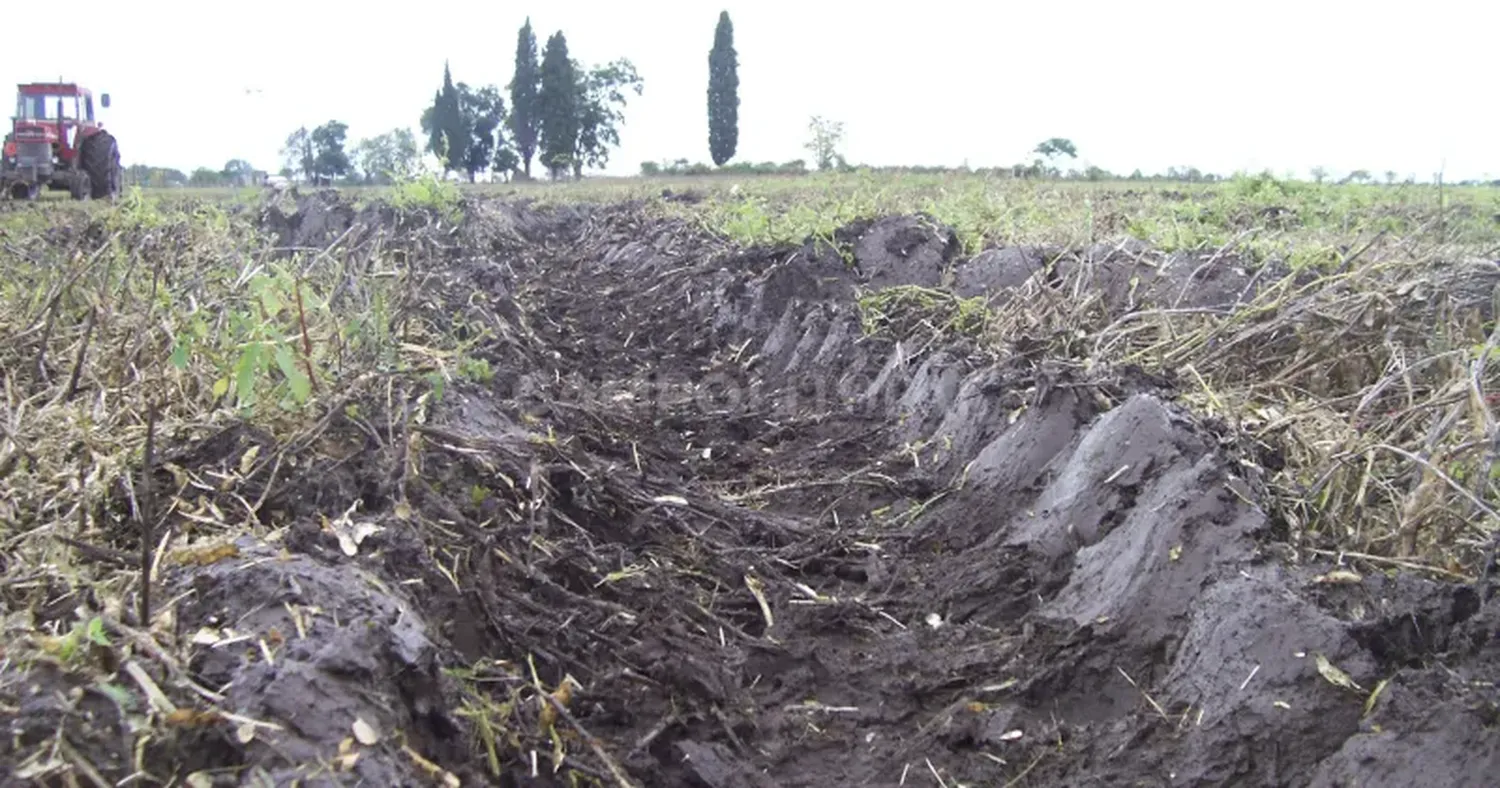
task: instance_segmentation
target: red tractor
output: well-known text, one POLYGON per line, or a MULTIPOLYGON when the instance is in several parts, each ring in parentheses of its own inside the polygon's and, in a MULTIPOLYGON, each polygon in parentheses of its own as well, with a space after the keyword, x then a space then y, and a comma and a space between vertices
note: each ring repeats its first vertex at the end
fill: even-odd
MULTIPOLYGON (((74 199, 114 198, 119 195, 122 171, 116 139, 96 120, 94 99, 91 91, 72 83, 20 83, 12 131, 5 139, 0 167, 0 188, 13 199, 35 199, 44 185, 53 190, 67 190, 74 199)), ((101 94, 100 107, 109 107, 109 94, 101 94)))

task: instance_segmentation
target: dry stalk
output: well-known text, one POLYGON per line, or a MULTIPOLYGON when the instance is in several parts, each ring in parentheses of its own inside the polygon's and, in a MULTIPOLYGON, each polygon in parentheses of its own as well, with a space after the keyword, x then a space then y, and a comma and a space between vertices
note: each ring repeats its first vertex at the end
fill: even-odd
POLYGON ((60 399, 64 401, 71 400, 78 389, 80 377, 83 371, 87 352, 98 317, 98 312, 97 308, 91 308, 85 324, 83 336, 80 342, 66 389, 60 399))
POLYGON ((141 626, 149 628, 151 619, 150 594, 154 540, 154 525, 156 516, 155 495, 153 477, 155 462, 155 436, 158 414, 158 404, 152 399, 148 404, 147 422, 141 483, 140 532, 141 545, 139 614, 141 626))

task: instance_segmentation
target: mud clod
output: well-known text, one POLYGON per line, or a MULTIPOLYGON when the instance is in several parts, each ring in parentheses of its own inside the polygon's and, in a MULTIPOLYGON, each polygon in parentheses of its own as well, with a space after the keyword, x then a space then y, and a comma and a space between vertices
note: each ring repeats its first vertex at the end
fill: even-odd
POLYGON ((868 285, 877 288, 899 285, 936 286, 940 284, 949 265, 960 249, 959 240, 952 228, 939 224, 925 217, 887 217, 875 221, 859 238, 854 247, 853 256, 856 264, 868 285))
POLYGON ((1045 261, 1039 250, 1019 247, 1007 247, 983 251, 961 262, 956 268, 953 288, 956 294, 965 298, 980 296, 1005 301, 1011 293, 1044 269, 1045 261))

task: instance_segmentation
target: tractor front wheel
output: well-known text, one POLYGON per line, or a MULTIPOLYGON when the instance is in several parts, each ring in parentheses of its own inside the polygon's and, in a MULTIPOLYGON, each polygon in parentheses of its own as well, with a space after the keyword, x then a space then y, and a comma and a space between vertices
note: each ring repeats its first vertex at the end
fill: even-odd
POLYGON ((91 194, 91 178, 86 171, 78 171, 69 181, 68 186, 71 197, 76 200, 86 200, 90 198, 91 194))
POLYGON ((101 130, 84 140, 79 154, 81 158, 81 168, 87 175, 92 197, 96 199, 106 198, 114 199, 120 191, 120 156, 115 138, 106 131, 101 130))

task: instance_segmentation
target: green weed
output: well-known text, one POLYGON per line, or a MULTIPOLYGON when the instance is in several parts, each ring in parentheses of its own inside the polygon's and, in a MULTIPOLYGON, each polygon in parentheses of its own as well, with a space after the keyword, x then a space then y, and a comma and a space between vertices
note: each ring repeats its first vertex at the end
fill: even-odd
POLYGON ((435 211, 452 223, 456 223, 461 215, 460 203, 462 194, 457 185, 442 179, 432 173, 425 173, 415 177, 398 181, 381 194, 389 204, 400 210, 427 209, 435 211))

